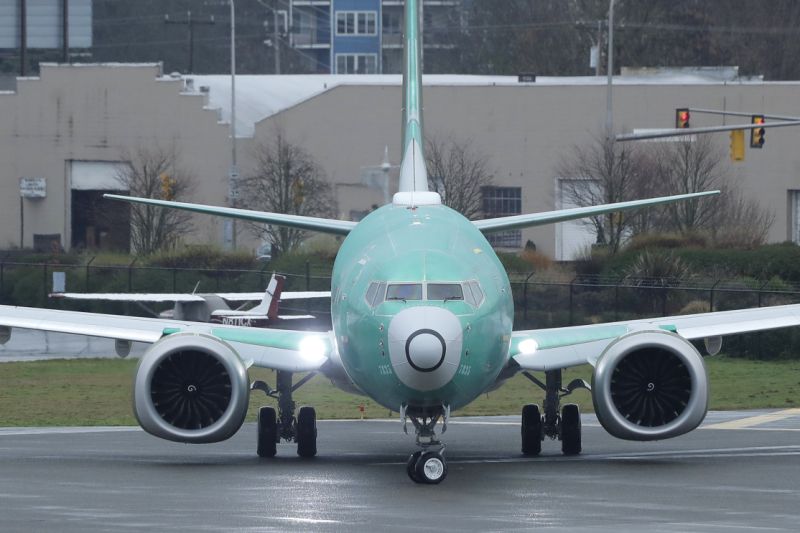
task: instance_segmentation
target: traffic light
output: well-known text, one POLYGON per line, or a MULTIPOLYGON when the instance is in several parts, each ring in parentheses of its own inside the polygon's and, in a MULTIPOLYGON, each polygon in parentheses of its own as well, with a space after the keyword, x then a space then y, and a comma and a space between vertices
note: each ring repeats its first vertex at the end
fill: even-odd
POLYGON ((685 129, 690 128, 690 112, 688 108, 680 108, 676 110, 676 129, 685 129))
MULTIPOLYGON (((751 148, 762 148, 765 142, 765 128, 761 127, 761 128, 751 128, 750 145, 751 148)), ((765 124, 765 117, 762 115, 753 115, 751 118, 751 124, 765 124)))
POLYGON ((735 130, 730 132, 730 156, 732 161, 743 161, 745 157, 744 130, 735 130))

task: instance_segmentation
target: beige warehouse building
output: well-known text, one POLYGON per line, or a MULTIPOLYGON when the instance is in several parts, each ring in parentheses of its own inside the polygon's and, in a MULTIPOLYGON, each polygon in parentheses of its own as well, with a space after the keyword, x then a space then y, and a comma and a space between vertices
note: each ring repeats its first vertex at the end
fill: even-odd
MULTIPOLYGON (((40 78, 18 79, 16 91, 0 93, 0 248, 30 246, 36 241, 58 240, 64 248, 125 246, 126 240, 124 209, 99 199, 102 192, 122 190, 116 177, 128 154, 140 147, 170 147, 178 154, 180 165, 198 179, 190 201, 226 205, 231 158, 229 76, 164 76, 157 65, 42 65, 40 78), (109 225, 108 212, 121 217, 109 225), (28 197, 21 198, 21 179, 28 197)), ((573 146, 587 143, 601 131, 605 118, 606 86, 599 78, 540 78, 534 83, 521 83, 511 77, 425 76, 426 134, 467 141, 489 157, 495 185, 486 201, 501 215, 552 210, 563 206, 558 181, 576 176, 557 176, 557 165, 573 146)), ((334 185, 341 218, 357 218, 372 205, 383 202, 387 192, 376 179, 387 146, 391 165, 399 161, 401 89, 399 76, 237 76, 237 147, 239 172, 245 175, 253 170, 255 147, 282 130, 292 142, 300 144, 314 156, 334 185)), ((615 77, 614 116, 616 131, 672 127, 675 108, 685 106, 790 116, 800 95, 798 82, 773 82, 672 75, 615 77)), ((800 142, 800 130, 793 128, 769 130, 763 150, 747 150, 746 161, 732 165, 732 173, 748 194, 776 213, 769 237, 771 241, 800 240, 800 142)), ((569 259, 592 239, 577 223, 524 230, 504 237, 498 243, 514 249, 531 240, 540 250, 557 259, 569 259)), ((210 241, 222 245, 228 240, 222 221, 199 216, 187 242, 210 241)), ((692 126, 722 124, 719 116, 694 114, 692 126)), ((724 132, 714 137, 727 153, 728 137, 724 132)), ((238 242, 253 248, 260 243, 243 235, 238 242)))

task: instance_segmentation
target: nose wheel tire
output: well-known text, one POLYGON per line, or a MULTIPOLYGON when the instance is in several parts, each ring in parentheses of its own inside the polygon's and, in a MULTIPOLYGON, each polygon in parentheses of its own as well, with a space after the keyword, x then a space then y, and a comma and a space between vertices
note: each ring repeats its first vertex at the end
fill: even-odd
POLYGON ((423 452, 421 451, 415 451, 409 458, 407 462, 407 473, 410 479, 416 483, 421 483, 422 481, 417 477, 416 472, 416 464, 423 452))
POLYGON ((317 453, 317 448, 316 441, 317 437, 316 416, 314 408, 310 407, 301 407, 298 412, 296 430, 297 453, 301 457, 307 458, 314 457, 317 453))
POLYGON ((576 455, 580 454, 582 449, 581 440, 581 425, 580 414, 578 406, 574 404, 568 404, 563 406, 561 414, 561 427, 560 436, 562 444, 562 453, 565 455, 576 455))
POLYGON ((415 452, 409 459, 407 470, 409 477, 417 483, 428 484, 437 484, 444 480, 448 472, 446 460, 439 452, 429 452, 415 452), (413 462, 413 469, 411 466, 413 462))
POLYGON ((274 408, 270 407, 261 407, 258 415, 257 434, 257 453, 259 457, 274 457, 277 451, 278 429, 276 412, 274 408))
POLYGON ((521 450, 523 455, 530 456, 535 456, 539 455, 541 451, 543 435, 542 430, 542 420, 538 405, 532 404, 528 404, 523 407, 521 421, 521 437, 522 445, 521 450))

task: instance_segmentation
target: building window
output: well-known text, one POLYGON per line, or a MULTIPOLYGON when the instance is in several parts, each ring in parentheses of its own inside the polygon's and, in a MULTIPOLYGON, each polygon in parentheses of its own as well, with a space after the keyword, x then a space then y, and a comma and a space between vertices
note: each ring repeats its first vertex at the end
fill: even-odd
MULTIPOLYGON (((521 187, 498 187, 490 186, 482 188, 482 208, 485 218, 492 218, 516 215, 521 214, 521 187)), ((513 230, 503 232, 487 234, 487 239, 494 247, 511 248, 521 248, 521 230, 513 230)))
POLYGON ((403 32, 401 31, 403 15, 401 11, 393 11, 385 9, 383 13, 382 27, 384 35, 399 35, 403 32))
POLYGON ((377 73, 377 54, 336 54, 336 74, 373 74, 377 73))
POLYGON ((336 18, 337 22, 337 35, 377 35, 376 23, 377 19, 377 13, 373 11, 339 11, 336 18))

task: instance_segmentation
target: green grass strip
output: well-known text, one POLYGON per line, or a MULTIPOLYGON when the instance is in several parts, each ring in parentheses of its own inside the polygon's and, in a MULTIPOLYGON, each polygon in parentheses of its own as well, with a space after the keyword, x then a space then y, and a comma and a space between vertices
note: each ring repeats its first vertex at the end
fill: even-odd
MULTIPOLYGON (((114 359, 78 359, 0 364, 0 426, 53 426, 136 425, 132 412, 132 385, 137 361, 114 359)), ((706 359, 711 386, 711 410, 796 407, 800 402, 800 360, 769 362, 716 357, 706 359)), ((298 405, 313 405, 322 419, 360 418, 359 406, 364 405, 366 418, 388 417, 388 411, 366 398, 347 394, 336 389, 322 376, 317 376, 295 394, 298 405)), ((544 393, 519 374, 497 390, 483 396, 455 415, 489 415, 518 414, 525 403, 542 403, 544 393)), ((255 420, 256 409, 263 405, 275 405, 275 401, 255 391, 251 396, 249 420, 255 420)), ((591 394, 586 391, 578 391, 564 401, 579 404, 582 411, 592 411, 591 394)), ((565 371, 564 384, 577 377, 591 381, 591 367, 585 366, 565 371)), ((262 379, 274 386, 275 372, 254 368, 250 373, 250 379, 262 379)))

